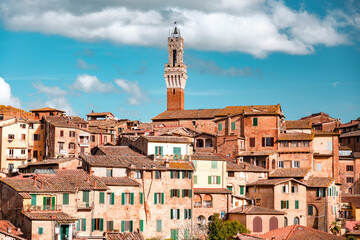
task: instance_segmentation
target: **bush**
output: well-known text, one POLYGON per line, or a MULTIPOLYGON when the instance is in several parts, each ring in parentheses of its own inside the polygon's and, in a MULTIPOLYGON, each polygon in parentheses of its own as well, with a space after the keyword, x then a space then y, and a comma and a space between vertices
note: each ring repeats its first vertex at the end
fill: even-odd
POLYGON ((212 221, 213 222, 209 223, 208 229, 209 227, 209 240, 226 240, 234 236, 238 233, 247 233, 249 232, 244 225, 236 221, 223 221, 218 213, 215 213, 213 217, 212 216, 212 221))

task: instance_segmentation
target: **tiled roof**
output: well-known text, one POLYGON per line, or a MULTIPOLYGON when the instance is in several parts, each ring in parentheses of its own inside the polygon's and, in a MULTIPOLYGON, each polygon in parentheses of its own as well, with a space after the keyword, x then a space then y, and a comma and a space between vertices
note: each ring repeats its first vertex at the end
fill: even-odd
POLYGON ((215 116, 221 109, 200 109, 196 110, 178 110, 166 111, 158 115, 151 120, 168 120, 175 119, 173 120, 180 119, 210 119, 215 118, 215 116))
POLYGON ((143 155, 134 150, 127 146, 98 146, 98 151, 97 149, 96 154, 99 150, 106 155, 111 155, 128 156, 143 156, 143 155))
POLYGON ((19 168, 25 168, 29 166, 49 165, 62 163, 74 160, 78 160, 79 159, 72 157, 68 157, 70 158, 63 158, 47 159, 42 161, 30 163, 27 163, 18 167, 19 168))
POLYGON ((14 235, 20 235, 24 234, 20 231, 20 227, 19 230, 9 221, 7 220, 0 220, 0 231, 4 231, 14 235), (8 229, 10 229, 10 232, 8 232, 8 229))
POLYGON ((346 151, 352 151, 352 149, 350 147, 342 145, 340 145, 339 148, 339 150, 346 151))
POLYGON ((241 162, 237 164, 237 163, 229 161, 227 161, 227 171, 250 172, 268 172, 270 171, 262 167, 258 166, 256 166, 252 164, 241 162))
POLYGON ((59 211, 32 211, 28 212, 22 212, 22 214, 32 220, 43 220, 62 221, 69 221, 73 222, 77 220, 77 218, 75 217, 73 217, 63 212, 59 211))
POLYGON ((191 162, 181 161, 173 161, 169 162, 169 168, 167 169, 176 169, 187 170, 191 171, 195 170, 195 169, 192 163, 191 162))
POLYGON ((232 237, 232 239, 243 240, 264 240, 266 239, 254 236, 247 234, 242 233, 238 233, 237 235, 232 237))
POLYGON ((140 183, 130 178, 126 177, 98 177, 100 180, 108 186, 140 186, 140 183))
POLYGON ((107 235, 107 240, 145 240, 145 239, 141 233, 135 233, 137 232, 129 233, 112 233, 108 232, 107 235))
POLYGON ((275 150, 263 150, 261 151, 246 151, 242 152, 237 156, 268 156, 276 152, 275 150))
POLYGON ((244 106, 228 106, 220 110, 216 115, 216 116, 220 116, 235 115, 245 112, 250 113, 248 112, 257 113, 273 113, 280 114, 281 109, 279 104, 275 105, 264 105, 244 106))
POLYGON ((194 188, 193 191, 194 189, 194 194, 231 194, 233 193, 229 190, 225 188, 194 188))
POLYGON ((273 209, 267 208, 262 207, 253 205, 244 205, 246 206, 237 207, 230 211, 230 213, 237 213, 249 215, 283 215, 286 213, 284 212, 278 211, 273 209))
POLYGON ((327 131, 315 130, 315 136, 334 136, 339 135, 339 133, 327 131))
POLYGON ((329 186, 334 180, 334 178, 330 177, 310 177, 307 182, 307 186, 310 187, 324 187, 324 188, 329 186))
POLYGON ((143 169, 165 169, 165 167, 160 163, 152 160, 146 156, 128 156, 108 155, 110 156, 104 155, 91 155, 85 157, 85 161, 89 163, 90 166, 97 167, 116 167, 120 168, 143 169))
POLYGON ((295 133, 282 133, 284 134, 279 134, 278 141, 283 141, 300 140, 309 140, 309 141, 313 140, 314 136, 313 134, 295 133))
POLYGON ((147 141, 152 142, 159 142, 168 143, 166 142, 173 143, 183 143, 190 144, 190 142, 187 138, 183 137, 169 136, 142 136, 139 138, 145 138, 147 141))
POLYGON ((294 181, 300 184, 305 185, 305 184, 301 182, 296 180, 293 178, 276 178, 272 179, 261 179, 250 183, 246 185, 249 186, 271 186, 280 184, 286 182, 290 181, 294 181))
POLYGON ((297 178, 301 177, 305 177, 309 172, 311 169, 311 167, 304 167, 302 168, 280 168, 276 169, 273 173, 271 173, 269 177, 275 178, 279 178, 288 177, 286 178, 292 177, 297 178))
POLYGON ((226 161, 226 159, 225 159, 220 156, 213 154, 204 154, 206 153, 202 154, 198 153, 199 154, 195 154, 191 155, 191 159, 194 160, 200 160, 217 161, 226 161))
POLYGON ((46 121, 53 125, 57 127, 70 127, 77 128, 78 126, 78 124, 87 124, 87 122, 79 117, 60 116, 45 116, 46 121))
POLYGON ((287 120, 286 122, 285 120, 286 129, 310 129, 312 128, 310 120, 287 120))
POLYGON ((52 111, 65 113, 65 111, 52 108, 48 107, 44 107, 46 108, 34 109, 30 110, 30 112, 45 112, 52 111))
POLYGON ((355 126, 360 122, 357 120, 353 120, 347 123, 342 124, 336 128, 344 128, 354 126, 355 126))
POLYGON ((78 190, 91 190, 96 189, 101 190, 105 190, 107 189, 106 185, 94 176, 90 175, 86 172, 82 170, 76 169, 60 169, 54 170, 56 174, 25 174, 21 175, 11 178, 1 178, 0 180, 11 187, 15 190, 19 192, 74 192, 78 190))
POLYGON ((113 115, 111 112, 93 112, 86 115, 87 116, 105 116, 110 114, 113 115))
POLYGON ((360 195, 358 194, 348 195, 348 194, 346 195, 342 195, 341 200, 341 202, 346 203, 351 202, 356 208, 360 208, 360 195))
POLYGON ((347 238, 339 236, 338 236, 318 230, 311 228, 299 225, 292 225, 290 226, 281 228, 273 230, 263 234, 259 234, 261 235, 259 236, 267 239, 278 240, 285 240, 283 239, 290 240, 325 240, 323 239, 330 240, 344 240, 347 238))
POLYGON ((360 130, 355 130, 357 131, 353 131, 340 134, 339 138, 340 136, 340 138, 349 137, 360 136, 360 130))
POLYGON ((27 192, 20 192, 19 194, 22 198, 27 199, 31 199, 32 198, 30 194, 27 192))

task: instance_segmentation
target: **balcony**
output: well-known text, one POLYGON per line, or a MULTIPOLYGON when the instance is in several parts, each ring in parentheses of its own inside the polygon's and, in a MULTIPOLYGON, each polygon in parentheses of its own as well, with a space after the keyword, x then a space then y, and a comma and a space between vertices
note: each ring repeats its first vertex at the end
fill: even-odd
POLYGON ((51 205, 53 206, 47 205, 35 205, 37 206, 29 205, 24 205, 23 207, 23 211, 61 211, 63 209, 63 205, 51 205))
POLYGON ((332 156, 333 154, 332 150, 315 150, 313 154, 316 158, 316 156, 321 157, 325 157, 332 156))
POLYGON ((83 211, 92 210, 93 208, 93 204, 88 202, 77 202, 77 210, 79 211, 83 211))
POLYGON ((27 156, 25 155, 7 155, 7 159, 16 160, 26 160, 27 158, 27 156))

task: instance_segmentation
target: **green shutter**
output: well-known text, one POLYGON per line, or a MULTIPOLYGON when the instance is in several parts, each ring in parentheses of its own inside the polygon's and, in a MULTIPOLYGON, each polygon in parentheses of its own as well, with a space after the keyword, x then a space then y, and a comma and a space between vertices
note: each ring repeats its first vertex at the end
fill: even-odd
POLYGON ((189 189, 189 196, 191 199, 192 195, 192 191, 193 190, 189 189))
POLYGON ((180 209, 177 209, 177 219, 180 219, 180 209))
POLYGON ((69 205, 69 194, 67 193, 63 193, 63 205, 69 205))
POLYGON ((188 209, 188 218, 191 219, 192 215, 192 210, 190 209, 188 209))
POLYGON ((286 208, 289 209, 289 201, 287 199, 286 204, 286 208))
POLYGON ((240 186, 240 194, 243 195, 244 193, 244 186, 240 186))
POLYGON ((140 220, 140 232, 143 232, 144 226, 144 221, 142 220, 140 220))
POLYGON ((189 176, 188 178, 191 179, 192 177, 192 172, 189 171, 188 177, 189 176))
POLYGON ((283 209, 283 201, 281 199, 281 209, 283 209))
POLYGON ((187 209, 184 209, 184 219, 187 219, 187 209))
POLYGON ((217 176, 217 184, 221 184, 221 180, 220 176, 217 176))
POLYGON ((130 204, 133 205, 134 205, 134 193, 130 193, 130 204))
POLYGON ((253 118, 253 126, 258 126, 258 118, 253 118))
POLYGON ((130 232, 133 232, 133 221, 130 221, 130 232))
POLYGON ((185 171, 182 171, 182 177, 184 180, 185 176, 185 171))
POLYGON ((99 202, 100 204, 104 204, 105 202, 105 193, 103 192, 99 192, 99 202))
POLYGON ((113 193, 111 193, 111 205, 114 205, 115 201, 115 194, 113 193))
POLYGON ((156 220, 156 230, 157 232, 161 232, 162 230, 162 220, 156 220))
POLYGON ((222 123, 218 123, 218 131, 222 131, 222 123))
POLYGON ((180 171, 177 171, 177 178, 180 179, 180 171))
POLYGON ((125 205, 125 193, 122 193, 122 205, 125 205))
POLYGON ((164 193, 161 193, 161 204, 164 204, 164 193))
POLYGON ((177 197, 180 197, 180 189, 177 189, 177 197))
POLYGON ((80 231, 80 223, 81 219, 80 218, 77 222, 76 227, 76 231, 80 231))
POLYGON ((83 191, 83 202, 89 202, 89 191, 83 191))
POLYGON ((86 218, 83 218, 82 221, 82 231, 86 231, 86 218))
POLYGON ((208 184, 211 184, 211 176, 208 176, 208 184))
POLYGON ((182 197, 185 197, 185 189, 182 189, 182 197))
POLYGON ((100 231, 103 231, 103 218, 100 218, 100 231))
POLYGON ((31 204, 32 206, 36 206, 36 194, 31 194, 31 204))
POLYGON ((235 122, 232 122, 231 125, 231 129, 234 130, 235 130, 235 122))
POLYGON ((308 215, 313 215, 313 206, 312 205, 308 205, 308 215))
POLYGON ((173 209, 170 209, 171 213, 171 218, 172 220, 174 216, 173 215, 173 209))
POLYGON ((43 227, 39 227, 38 230, 38 234, 41 235, 43 234, 43 229, 44 231, 43 227))
POLYGON ((299 209, 299 201, 297 200, 295 200, 295 209, 299 209))
POLYGON ((52 205, 52 210, 55 210, 55 206, 56 200, 55 202, 55 197, 52 197, 51 203, 52 205))
POLYGON ((197 168, 197 160, 193 160, 192 162, 193 162, 195 168, 197 168))
POLYGON ((157 193, 154 193, 154 204, 157 204, 157 193))
POLYGON ((163 147, 161 145, 160 150, 160 155, 163 156, 163 147))
POLYGON ((194 184, 197 184, 197 177, 198 176, 194 175, 194 184))
POLYGON ((140 204, 143 204, 143 192, 140 192, 140 204))
POLYGON ((184 239, 188 239, 189 237, 189 229, 184 229, 184 239))
POLYGON ((317 188, 317 197, 320 197, 320 188, 317 188))
POLYGON ((174 178, 174 171, 171 170, 171 179, 174 178))
POLYGON ((172 199, 173 195, 173 189, 171 189, 170 192, 170 196, 172 199))
POLYGON ((121 221, 121 232, 124 232, 125 230, 125 221, 121 221))
POLYGON ((211 168, 213 169, 217 169, 217 161, 212 161, 211 164, 211 168))
POLYGON ((92 219, 92 231, 96 230, 95 229, 95 219, 92 219))
POLYGON ((46 197, 43 197, 43 210, 47 209, 46 208, 46 197))
POLYGON ((158 146, 155 146, 155 155, 156 157, 159 153, 158 150, 158 146))

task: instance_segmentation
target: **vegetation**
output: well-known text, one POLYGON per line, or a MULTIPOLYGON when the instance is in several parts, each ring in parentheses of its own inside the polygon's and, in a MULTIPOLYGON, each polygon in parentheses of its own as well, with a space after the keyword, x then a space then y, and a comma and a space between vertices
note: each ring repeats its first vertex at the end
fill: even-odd
POLYGON ((331 223, 330 230, 334 235, 338 235, 339 234, 341 230, 341 226, 340 226, 338 221, 335 221, 331 223))
POLYGON ((212 222, 208 224, 209 236, 209 240, 226 240, 238 234, 239 233, 247 233, 249 232, 244 225, 236 221, 223 221, 218 213, 215 213, 212 218, 212 222))
POLYGON ((345 240, 357 240, 354 236, 351 236, 347 237, 347 239, 345 240))

